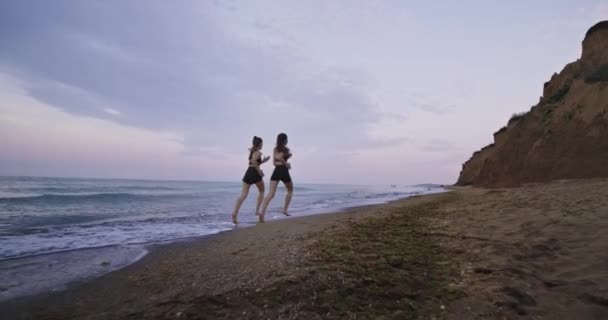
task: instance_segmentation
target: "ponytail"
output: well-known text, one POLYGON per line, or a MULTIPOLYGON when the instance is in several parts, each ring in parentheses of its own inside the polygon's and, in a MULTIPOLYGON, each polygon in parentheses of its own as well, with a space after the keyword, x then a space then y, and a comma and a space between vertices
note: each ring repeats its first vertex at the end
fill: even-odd
POLYGON ((258 137, 259 136, 254 136, 252 142, 252 147, 249 149, 250 153, 249 155, 249 159, 250 161, 252 157, 254 152, 260 147, 263 141, 262 138, 258 137))

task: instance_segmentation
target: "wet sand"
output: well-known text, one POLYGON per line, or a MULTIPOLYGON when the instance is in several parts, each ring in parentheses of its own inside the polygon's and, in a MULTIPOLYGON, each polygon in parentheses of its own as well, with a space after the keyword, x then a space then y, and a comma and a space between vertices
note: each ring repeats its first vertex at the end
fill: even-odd
POLYGON ((65 291, 12 300, 0 304, 0 318, 5 319, 321 319, 413 319, 417 318, 480 319, 608 319, 608 179, 550 182, 513 189, 454 188, 450 193, 419 196, 386 204, 357 208, 345 212, 282 220, 199 239, 154 247, 148 255, 134 264, 85 283, 75 284, 65 291))
POLYGON ((147 252, 142 245, 129 245, 125 246, 109 246, 97 248, 73 250, 6 260, 0 261, 0 302, 20 297, 43 293, 64 290, 67 284, 84 281, 124 267, 142 258, 147 252))

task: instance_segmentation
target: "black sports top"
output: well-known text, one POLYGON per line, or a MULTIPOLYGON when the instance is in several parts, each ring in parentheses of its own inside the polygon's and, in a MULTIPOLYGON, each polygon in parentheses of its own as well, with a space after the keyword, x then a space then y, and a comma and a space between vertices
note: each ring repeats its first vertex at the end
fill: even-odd
MULTIPOLYGON (((251 161, 254 151, 250 151, 249 159, 249 163, 251 166, 251 161)), ((260 157, 257 160, 258 164, 261 164, 262 162, 261 155, 260 153, 260 157)))

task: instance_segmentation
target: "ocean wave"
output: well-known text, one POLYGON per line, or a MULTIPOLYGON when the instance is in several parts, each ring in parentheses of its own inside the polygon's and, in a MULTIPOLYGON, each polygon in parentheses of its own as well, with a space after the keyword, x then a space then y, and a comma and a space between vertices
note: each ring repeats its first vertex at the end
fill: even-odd
POLYGON ((418 184, 413 186, 413 187, 429 189, 440 189, 444 187, 444 185, 438 184, 430 184, 426 183, 428 184, 418 184))
POLYGON ((9 199, 26 198, 30 198, 40 196, 43 194, 30 193, 14 192, 8 192, 0 191, 0 201, 4 199, 9 199))
POLYGON ((124 185, 100 187, 101 186, 92 187, 76 185, 78 186, 73 186, 59 187, 55 186, 51 187, 39 187, 17 188, 5 188, 5 191, 0 191, 0 198, 4 198, 9 197, 4 194, 37 194, 41 195, 50 194, 64 194, 87 193, 93 194, 98 193, 115 193, 123 191, 127 193, 131 191, 176 191, 181 189, 171 187, 157 186, 140 186, 124 185))
POLYGON ((31 233, 18 236, 6 237, 0 250, 0 261, 17 258, 80 249, 105 247, 115 245, 128 245, 148 243, 155 243, 193 237, 213 234, 231 229, 233 223, 226 221, 221 223, 165 223, 161 224, 153 223, 140 223, 133 225, 110 224, 96 225, 84 232, 79 231, 77 226, 57 230, 51 233, 31 233))
MULTIPOLYGON (((37 254, 118 244, 147 243, 215 233, 232 228, 230 213, 234 207, 234 201, 241 191, 241 183, 207 182, 154 182, 130 180, 34 179, 0 178, 0 260, 37 254)), ((337 185, 306 185, 297 185, 291 208, 294 216, 336 211, 351 207, 384 202, 413 195, 442 191, 434 185, 357 186, 337 185)), ((257 192, 249 196, 242 208, 240 220, 253 224, 257 219, 253 213, 257 192)), ((269 219, 281 219, 282 198, 278 199, 269 208, 269 219)), ((279 190, 279 198, 286 192, 282 186, 279 190)))
POLYGON ((310 191, 318 191, 312 188, 296 186, 295 185, 294 190, 297 192, 301 192, 305 191, 303 192, 310 191))
POLYGON ((404 196, 414 195, 419 193, 417 192, 400 192, 397 191, 393 192, 388 192, 376 193, 364 196, 367 199, 383 198, 387 197, 404 196))
POLYGON ((45 202, 76 201, 101 201, 120 200, 141 199, 164 198, 187 197, 193 197, 197 195, 190 193, 166 193, 148 194, 126 193, 115 193, 110 192, 106 193, 75 193, 53 194, 30 194, 8 193, 0 193, 0 203, 4 203, 45 202))
POLYGON ((119 189, 114 188, 92 187, 29 187, 25 188, 8 188, 3 191, 0 191, 0 199, 9 198, 16 198, 33 197, 47 195, 64 195, 85 194, 108 193, 123 192, 119 189))

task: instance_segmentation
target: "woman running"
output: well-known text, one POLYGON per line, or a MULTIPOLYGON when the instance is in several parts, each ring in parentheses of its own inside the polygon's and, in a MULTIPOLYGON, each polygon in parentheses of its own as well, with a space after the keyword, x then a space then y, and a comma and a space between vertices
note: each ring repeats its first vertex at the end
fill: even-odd
POLYGON ((268 161, 270 157, 265 157, 263 160, 261 150, 263 145, 263 141, 260 137, 254 136, 252 146, 249 150, 250 151, 249 158, 249 166, 243 178, 242 191, 241 195, 237 198, 234 210, 232 214, 232 219, 234 224, 238 224, 237 217, 238 213, 243 202, 247 197, 252 184, 256 185, 259 191, 257 200, 256 211, 256 215, 259 215, 261 205, 264 198, 265 187, 262 179, 264 174, 260 168, 260 165, 268 161))
POLYGON ((259 216, 260 222, 264 222, 264 218, 268 205, 275 195, 279 180, 283 182, 287 190, 287 192, 282 212, 284 215, 289 216, 288 209, 293 193, 293 183, 289 173, 291 166, 288 160, 292 155, 287 145, 288 139, 286 133, 280 133, 277 137, 277 141, 273 156, 273 162, 275 168, 271 177, 270 187, 270 191, 264 202, 261 213, 259 216))

